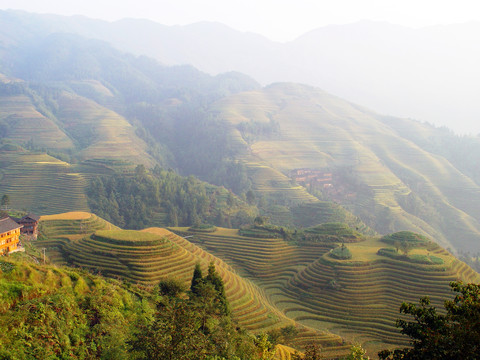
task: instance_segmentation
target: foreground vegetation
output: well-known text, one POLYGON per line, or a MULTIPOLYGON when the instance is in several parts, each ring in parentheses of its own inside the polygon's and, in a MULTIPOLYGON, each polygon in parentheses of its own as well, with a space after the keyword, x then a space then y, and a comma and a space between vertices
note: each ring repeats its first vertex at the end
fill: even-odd
POLYGON ((197 278, 197 285, 187 294, 183 285, 174 280, 163 280, 158 286, 148 289, 106 279, 73 269, 27 264, 22 261, 2 261, 0 263, 0 298, 2 305, 0 312, 0 358, 5 359, 156 359, 265 359, 272 358, 275 348, 263 337, 250 335, 236 326, 225 308, 226 300, 221 290, 223 283, 216 273, 212 264, 206 277, 197 278))
POLYGON ((172 171, 163 170, 158 167, 148 172, 143 165, 138 165, 132 175, 119 174, 99 176, 92 179, 87 192, 89 206, 95 213, 118 226, 133 229, 140 229, 150 226, 183 226, 191 224, 196 225, 203 223, 210 222, 220 226, 239 226, 245 223, 250 223, 258 210, 224 188, 211 185, 201 181, 192 176, 183 177, 172 171))
POLYGON ((472 283, 453 282, 449 285, 456 294, 454 300, 446 300, 444 306, 446 313, 439 313, 436 308, 432 306, 428 297, 421 298, 418 305, 411 303, 402 303, 400 312, 413 317, 413 322, 402 319, 397 320, 396 326, 401 328, 401 333, 410 337, 410 347, 401 349, 380 351, 379 357, 384 360, 388 359, 395 360, 401 359, 408 360, 449 360, 453 359, 472 360, 478 359, 480 352, 480 286, 472 283))

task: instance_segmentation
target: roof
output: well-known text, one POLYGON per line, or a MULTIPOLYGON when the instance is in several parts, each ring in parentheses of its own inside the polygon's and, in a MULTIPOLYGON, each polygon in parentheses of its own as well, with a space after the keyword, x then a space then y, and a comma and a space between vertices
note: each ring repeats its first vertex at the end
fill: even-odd
POLYGON ((27 219, 29 218, 37 222, 40 220, 40 216, 39 215, 35 215, 31 213, 27 215, 26 215, 21 219, 24 220, 22 219, 27 219))
POLYGON ((0 219, 0 233, 3 233, 23 227, 23 225, 20 225, 13 220, 9 217, 5 217, 7 218, 0 219))

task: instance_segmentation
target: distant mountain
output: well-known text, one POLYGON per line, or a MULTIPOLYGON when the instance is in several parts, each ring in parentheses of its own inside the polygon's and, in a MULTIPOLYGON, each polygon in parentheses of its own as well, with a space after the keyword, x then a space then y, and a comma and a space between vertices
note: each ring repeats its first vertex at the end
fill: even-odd
POLYGON ((480 23, 472 22, 463 24, 413 29, 381 22, 364 21, 347 25, 326 26, 310 32, 293 41, 284 44, 271 41, 259 35, 240 32, 218 23, 200 23, 184 26, 164 26, 151 21, 127 19, 111 23, 79 17, 68 17, 30 14, 16 11, 0 12, 0 44, 11 39, 28 38, 35 34, 44 34, 61 31, 104 40, 125 51, 151 56, 168 65, 189 64, 211 74, 235 70, 248 74, 264 84, 280 81, 293 81, 317 86, 329 92, 387 114, 412 118, 446 126, 460 132, 480 133, 480 105, 473 94, 478 93, 480 48, 476 40, 480 32, 480 23))
POLYGON ((278 83, 259 90, 237 94, 218 101, 211 109, 231 125, 230 139, 240 150, 237 157, 245 162, 256 191, 276 200, 277 204, 288 205, 297 202, 312 202, 305 193, 305 189, 292 182, 291 177, 317 191, 327 198, 341 203, 362 219, 365 223, 381 233, 386 233, 406 229, 427 234, 444 246, 477 252, 480 248, 480 186, 443 157, 427 151, 418 145, 422 142, 427 143, 435 133, 428 126, 395 118, 386 118, 315 88, 287 83, 278 83), (303 169, 304 173, 319 171, 320 175, 309 180, 291 175, 295 169, 303 169), (417 134, 416 143, 402 133, 408 132, 408 127, 417 134), (327 173, 331 174, 328 181, 323 181, 327 173))
MULTIPOLYGON (((253 79, 240 73, 228 73, 212 76, 189 66, 164 66, 150 58, 124 53, 101 41, 63 33, 51 33, 40 26, 37 34, 33 33, 33 24, 26 22, 23 36, 15 37, 14 27, 2 28, 4 50, 0 59, 0 67, 4 73, 0 78, 0 132, 2 143, 13 142, 33 151, 47 151, 59 160, 29 162, 28 154, 21 155, 23 164, 33 175, 22 173, 20 165, 10 168, 11 162, 1 163, 3 180, 0 190, 21 194, 18 204, 26 204, 41 193, 29 194, 24 191, 36 179, 42 183, 55 181, 81 210, 87 210, 85 188, 93 175, 133 169, 138 164, 175 169, 182 175, 195 175, 210 183, 225 187, 246 200, 249 191, 250 201, 275 223, 302 227, 340 220, 370 235, 374 230, 382 234, 402 230, 410 230, 428 235, 444 246, 474 253, 480 250, 480 175, 477 164, 480 160, 480 143, 476 137, 462 139, 452 134, 415 121, 383 116, 310 86, 287 83, 278 83, 262 89, 253 79), (315 174, 308 179, 293 175, 294 169, 315 174), (325 204, 320 200, 335 201, 349 210, 325 204), (68 178, 75 182, 75 187, 69 190, 68 178)), ((73 210, 60 201, 47 212, 73 210)))

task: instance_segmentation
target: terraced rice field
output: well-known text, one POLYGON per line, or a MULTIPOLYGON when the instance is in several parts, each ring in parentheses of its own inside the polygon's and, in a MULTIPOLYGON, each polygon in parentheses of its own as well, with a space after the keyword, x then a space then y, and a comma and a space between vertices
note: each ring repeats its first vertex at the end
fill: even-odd
POLYGON ((315 226, 319 224, 337 222, 346 224, 350 227, 366 235, 376 235, 375 231, 367 226, 357 217, 340 205, 330 202, 322 201, 318 201, 313 203, 303 204, 291 209, 295 227, 305 228, 315 226))
POLYGON ((72 141, 58 126, 55 122, 38 112, 31 100, 27 95, 18 95, 14 96, 0 96, 0 120, 4 120, 8 125, 8 132, 6 138, 20 144, 30 143, 39 148, 46 148, 60 150, 66 150, 75 148, 72 141))
POLYGON ((227 261, 245 277, 256 283, 262 289, 269 304, 282 311, 284 315, 308 327, 338 334, 349 341, 362 343, 373 355, 380 349, 394 345, 405 344, 406 339, 400 335, 394 324, 399 315, 400 304, 404 301, 417 302, 420 297, 429 295, 435 305, 441 308, 443 299, 451 297, 449 282, 459 279, 468 282, 480 282, 480 275, 434 243, 412 250, 411 254, 436 256, 443 259, 444 263, 440 265, 423 265, 377 255, 378 249, 388 246, 377 238, 369 238, 364 241, 346 244, 353 256, 351 260, 337 260, 329 256, 330 247, 325 244, 304 244, 297 246, 285 243, 282 239, 267 239, 242 237, 233 229, 218 229, 215 233, 189 234, 185 228, 176 228, 183 234, 193 235, 191 241, 227 261))
POLYGON ((246 165, 249 177, 252 180, 253 188, 264 196, 273 200, 283 199, 284 202, 293 204, 317 202, 319 200, 308 193, 304 187, 291 184, 291 180, 286 176, 277 170, 268 166, 253 162, 246 162, 246 165))
POLYGON ((95 102, 79 96, 65 93, 59 100, 59 110, 57 117, 64 125, 66 130, 73 138, 77 140, 80 151, 79 157, 84 160, 89 159, 98 159, 103 158, 125 160, 134 163, 142 163, 149 166, 153 166, 153 162, 150 156, 146 153, 146 145, 143 140, 137 137, 133 128, 128 121, 116 113, 95 103, 95 102))
POLYGON ((89 210, 84 190, 87 184, 83 175, 76 172, 73 167, 69 164, 42 153, 28 153, 3 151, 1 155, 0 170, 0 193, 9 195, 13 207, 19 209, 28 209, 34 213, 49 214, 74 210, 89 210))
MULTIPOLYGON (((272 239, 240 236, 237 229, 218 228, 213 232, 189 232, 188 228, 171 228, 177 235, 167 229, 151 228, 140 231, 122 231, 94 215, 86 213, 71 213, 42 217, 41 224, 49 240, 39 241, 39 246, 47 247, 47 252, 56 262, 66 263, 96 271, 112 277, 119 277, 150 286, 167 277, 177 277, 189 285, 195 263, 199 262, 205 272, 209 262, 213 261, 225 283, 227 296, 231 304, 234 316, 242 327, 261 332, 295 323, 300 332, 291 346, 301 349, 313 341, 321 344, 324 357, 340 356, 348 352, 350 342, 360 342, 372 354, 383 348, 405 344, 406 340, 393 325, 399 316, 398 308, 403 301, 417 302, 420 297, 429 295, 434 305, 441 307, 443 300, 451 296, 449 282, 458 279, 469 282, 480 282, 480 275, 434 243, 422 244, 410 251, 410 255, 421 256, 432 255, 443 260, 443 264, 418 264, 410 262, 401 257, 394 258, 378 255, 378 250, 390 246, 376 237, 368 237, 363 241, 346 244, 353 257, 349 260, 338 260, 331 257, 328 252, 336 245, 327 243, 303 243, 299 245, 290 244, 280 238, 272 239)), ((287 348, 279 347, 277 359, 289 359, 290 353, 287 348)))
MULTIPOLYGON (((215 263, 217 271, 224 280, 227 297, 231 305, 233 315, 240 326, 255 332, 296 324, 275 308, 268 298, 267 292, 252 281, 243 277, 229 264, 186 239, 165 229, 151 228, 140 231, 122 231, 105 221, 91 214, 79 212, 41 217, 42 229, 50 240, 38 240, 37 246, 47 248, 47 253, 54 262, 77 266, 99 272, 104 275, 121 278, 149 286, 156 284, 159 280, 169 277, 174 277, 184 281, 187 286, 190 282, 195 264, 200 263, 205 273, 211 260, 215 263)), ((303 347, 313 340, 329 349, 329 354, 345 354, 348 349, 339 336, 298 324, 299 336, 294 343, 294 347, 303 347)), ((264 255, 271 254, 280 243, 272 242, 262 246, 264 255)), ((288 244, 284 244, 278 251, 288 257, 292 249, 288 244)), ((274 271, 283 264, 277 262, 272 268, 262 267, 266 273, 274 271)), ((227 229, 218 229, 226 235, 235 230, 227 229)), ((283 348, 279 353, 284 359, 288 351, 283 348)), ((252 262, 251 269, 257 271, 257 267, 252 262)), ((249 257, 245 256, 243 261, 248 262, 249 257)), ((243 249, 248 250, 249 244, 243 249)))
POLYGON ((350 186, 354 186, 357 197, 348 198, 348 190, 341 201, 349 206, 350 210, 382 234, 406 229, 425 234, 443 246, 472 251, 480 250, 480 187, 442 158, 429 153, 403 137, 375 114, 317 89, 297 84, 274 84, 263 89, 234 95, 223 99, 216 103, 213 110, 217 112, 234 127, 241 123, 267 123, 273 119, 280 127, 280 133, 275 136, 259 138, 250 143, 241 138, 241 131, 232 130, 232 139, 244 147, 240 157, 246 163, 256 191, 266 196, 275 196, 277 201, 289 206, 299 201, 310 202, 301 189, 289 183, 286 175, 292 170, 300 168, 321 169, 348 169, 353 177, 350 186))

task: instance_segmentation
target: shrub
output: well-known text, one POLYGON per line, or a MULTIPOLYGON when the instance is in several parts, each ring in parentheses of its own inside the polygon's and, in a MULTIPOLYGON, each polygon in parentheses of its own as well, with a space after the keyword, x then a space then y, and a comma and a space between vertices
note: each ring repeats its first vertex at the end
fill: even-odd
POLYGON ((350 251, 346 246, 342 245, 342 246, 335 248, 330 251, 330 256, 332 256, 334 258, 342 260, 347 260, 352 258, 352 255, 350 251))
POLYGON ((430 255, 415 254, 409 255, 403 255, 399 253, 393 248, 382 248, 378 250, 377 254, 381 256, 385 256, 391 258, 418 264, 423 264, 432 265, 430 264, 438 265, 442 265, 445 261, 441 258, 436 256, 430 255))

